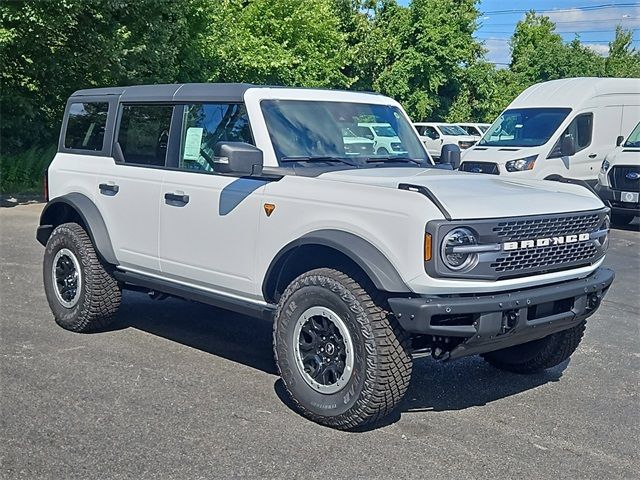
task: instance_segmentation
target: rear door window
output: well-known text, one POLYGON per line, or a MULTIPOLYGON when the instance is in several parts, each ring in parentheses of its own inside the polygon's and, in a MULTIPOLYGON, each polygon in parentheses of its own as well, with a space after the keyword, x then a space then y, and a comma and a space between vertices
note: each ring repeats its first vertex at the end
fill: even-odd
POLYGON ((124 105, 118 135, 118 141, 126 164, 130 164, 150 166, 165 166, 173 106, 169 105, 124 105))
POLYGON ((69 108, 64 143, 65 148, 72 149, 94 151, 103 151, 105 130, 107 121, 109 104, 106 102, 86 102, 84 103, 72 103, 69 108))

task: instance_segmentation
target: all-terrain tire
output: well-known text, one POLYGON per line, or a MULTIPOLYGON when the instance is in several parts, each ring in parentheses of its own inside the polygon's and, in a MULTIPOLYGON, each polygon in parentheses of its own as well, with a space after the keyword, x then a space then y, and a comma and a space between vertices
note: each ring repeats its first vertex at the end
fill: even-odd
POLYGON ((582 340, 586 324, 586 320, 574 327, 531 342, 484 354, 484 359, 493 366, 502 370, 523 374, 533 374, 554 367, 569 358, 574 352, 582 340))
POLYGON ((101 262, 87 233, 78 223, 66 223, 58 226, 54 229, 46 245, 43 264, 43 277, 46 296, 56 322, 63 328, 76 332, 86 332, 105 329, 114 319, 121 301, 121 290, 116 280, 101 262), (66 306, 61 302, 56 293, 56 281, 52 263, 61 249, 70 252, 67 257, 75 257, 80 267, 79 276, 81 280, 73 306, 66 306))
POLYGON ((633 216, 635 215, 615 213, 615 211, 612 215, 611 220, 613 225, 620 226, 625 226, 631 223, 635 217, 633 216))
POLYGON ((274 326, 274 352, 276 363, 289 396, 300 413, 317 423, 339 429, 348 430, 376 422, 389 414, 403 398, 410 382, 412 367, 409 337, 386 307, 386 302, 365 279, 358 280, 342 271, 326 268, 320 268, 300 275, 287 287, 278 304, 274 326), (301 372, 295 352, 298 340, 294 334, 295 327, 304 312, 316 306, 326 307, 336 313, 347 327, 353 343, 354 363, 351 376, 336 393, 321 393, 311 387, 301 372))

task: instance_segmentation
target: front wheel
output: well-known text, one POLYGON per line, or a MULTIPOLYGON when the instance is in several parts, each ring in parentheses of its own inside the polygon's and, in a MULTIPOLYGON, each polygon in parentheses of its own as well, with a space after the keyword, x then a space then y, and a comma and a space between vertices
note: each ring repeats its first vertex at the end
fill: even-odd
POLYGON ((586 320, 574 327, 561 331, 543 338, 497 351, 490 352, 482 355, 487 362, 499 369, 522 374, 533 374, 558 365, 570 357, 574 352, 580 343, 584 333, 586 320))
POLYGON ((383 300, 375 301, 363 285, 347 274, 334 269, 322 268, 305 273, 294 280, 284 292, 278 305, 274 327, 274 351, 277 364, 286 389, 299 411, 308 418, 318 423, 340 429, 352 429, 378 420, 390 413, 402 398, 409 384, 412 366, 409 337, 399 326, 394 317, 385 309, 383 300))

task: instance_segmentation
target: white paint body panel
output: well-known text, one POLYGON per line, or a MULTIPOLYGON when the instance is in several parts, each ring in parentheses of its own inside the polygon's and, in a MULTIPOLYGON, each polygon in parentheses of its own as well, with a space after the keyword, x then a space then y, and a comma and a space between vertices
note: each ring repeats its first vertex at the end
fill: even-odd
MULTIPOLYGON (((439 208, 422 194, 397 189, 399 182, 427 186, 455 219, 494 218, 592 210, 604 206, 598 198, 582 187, 554 182, 538 182, 516 178, 510 179, 434 169, 408 168, 381 168, 335 171, 314 178, 290 175, 275 181, 243 180, 227 176, 118 165, 109 157, 57 154, 49 170, 51 198, 77 191, 92 199, 105 219, 117 258, 122 268, 173 280, 179 283, 259 303, 263 301, 261 287, 269 265, 283 247, 306 234, 323 229, 341 230, 362 238, 377 248, 391 263, 410 290, 420 294, 438 294, 495 292, 555 282, 585 276, 600 265, 542 275, 493 282, 472 280, 434 279, 426 275, 423 260, 425 226, 428 221, 445 218, 439 208), (168 192, 189 194, 190 200, 184 208, 166 205, 163 195, 168 192), (98 183, 116 182, 121 188, 115 198, 98 194, 98 183), (276 205, 273 215, 267 217, 263 208, 264 202, 276 205)), ((383 104, 401 108, 397 102, 383 96, 360 93, 278 88, 253 88, 246 91, 245 100, 255 142, 264 154, 264 165, 274 167, 278 164, 260 108, 262 99, 294 99, 383 104)))
POLYGON ((419 135, 420 139, 427 149, 430 155, 433 157, 439 158, 441 154, 441 150, 444 145, 459 145, 458 142, 477 142, 480 137, 471 135, 448 135, 444 133, 440 127, 442 125, 448 125, 435 122, 423 122, 419 123, 414 123, 414 127, 429 126, 435 129, 440 136, 438 139, 433 139, 427 136, 419 135))
POLYGON ((640 83, 637 79, 601 78, 573 78, 546 82, 531 86, 519 95, 507 108, 563 107, 573 109, 544 145, 536 147, 495 147, 478 145, 463 152, 462 162, 473 161, 497 163, 501 175, 514 178, 543 179, 553 174, 558 174, 564 177, 585 180, 596 180, 601 163, 605 157, 615 146, 616 138, 620 135, 627 135, 640 120, 640 83), (563 133, 575 117, 584 113, 593 113, 593 130, 591 144, 571 157, 547 158, 563 133), (525 158, 534 155, 538 156, 533 169, 521 172, 508 172, 504 165, 509 161, 525 158))

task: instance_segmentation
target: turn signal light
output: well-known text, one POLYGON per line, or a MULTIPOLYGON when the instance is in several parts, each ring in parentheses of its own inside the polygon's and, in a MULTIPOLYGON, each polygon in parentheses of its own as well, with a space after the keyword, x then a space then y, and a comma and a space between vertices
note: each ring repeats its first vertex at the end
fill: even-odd
POLYGON ((432 257, 432 236, 426 232, 424 242, 424 261, 430 261, 432 257))

